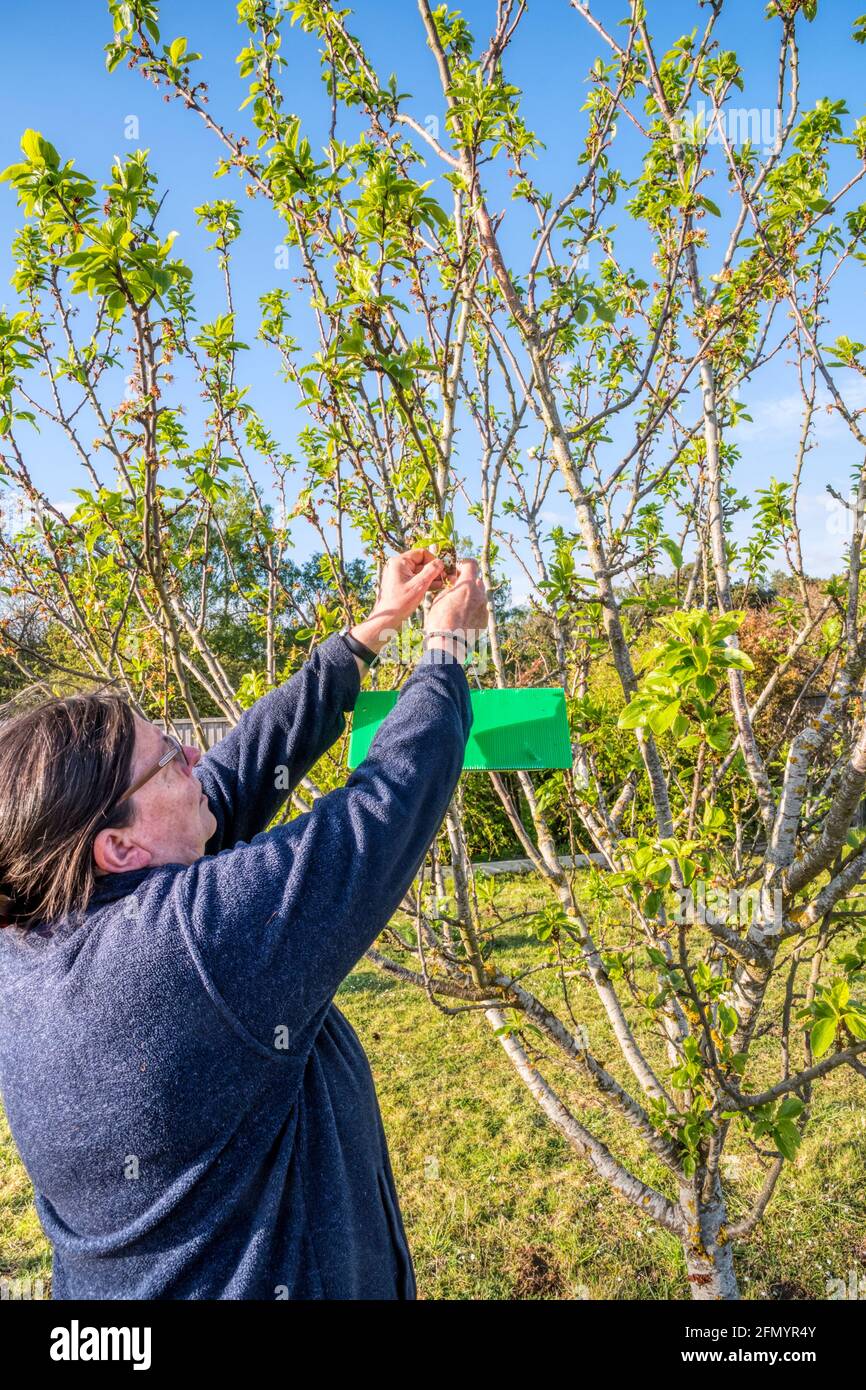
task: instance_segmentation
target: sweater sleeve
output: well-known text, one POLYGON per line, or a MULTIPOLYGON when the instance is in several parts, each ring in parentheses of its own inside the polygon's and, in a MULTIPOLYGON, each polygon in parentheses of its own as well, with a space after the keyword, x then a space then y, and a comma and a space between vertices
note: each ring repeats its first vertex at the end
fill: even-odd
POLYGON ((205 849, 206 856, 220 852, 265 830, 295 787, 345 730, 345 714, 354 708, 360 688, 360 675, 355 657, 337 633, 320 642, 300 669, 285 683, 259 699, 243 715, 229 734, 202 757, 194 769, 218 824, 205 849))
POLYGON ((329 1004, 341 983, 373 943, 402 902, 445 815, 460 774, 473 717, 467 676, 460 663, 428 650, 405 682, 394 707, 375 734, 368 755, 342 786, 319 798, 310 811, 227 851, 203 857, 177 875, 182 927, 197 969, 217 1008, 248 1038, 270 1050, 291 1044, 320 1009, 329 1004))

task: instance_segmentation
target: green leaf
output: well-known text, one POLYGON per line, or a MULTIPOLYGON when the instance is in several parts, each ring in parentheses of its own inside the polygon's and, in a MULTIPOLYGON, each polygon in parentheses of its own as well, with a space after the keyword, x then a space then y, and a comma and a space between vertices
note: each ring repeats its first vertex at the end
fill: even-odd
POLYGON ((795 1126, 790 1121, 784 1121, 775 1127, 773 1133, 777 1146, 784 1157, 791 1161, 795 1160, 801 1136, 795 1126))
POLYGON ((843 1022, 855 1038, 859 1040, 866 1040, 866 1015, 860 1012, 847 1011, 843 1016, 843 1022))
POLYGON ((680 710, 680 700, 675 700, 669 704, 655 710, 649 718, 649 724, 655 735, 665 732, 676 720, 680 710))
POLYGON ((803 1103, 797 1096, 789 1096, 781 1103, 778 1113, 778 1119, 789 1119, 794 1118, 800 1115, 805 1107, 803 1103))
POLYGON ((748 670, 754 670, 754 663, 747 653, 737 648, 731 648, 726 651, 724 659, 726 666, 748 670))
POLYGON ((606 323, 611 323, 615 321, 616 317, 616 310, 599 299, 594 297, 593 304, 594 310, 597 318, 606 323))
POLYGON ((26 156, 32 163, 43 164, 55 169, 59 167, 59 154, 53 145, 42 137, 39 132, 28 128, 24 133, 21 140, 21 147, 26 156))
POLYGON ((737 1026, 738 1020, 736 1012, 733 1008, 721 1002, 718 1007, 718 1012, 720 1031, 724 1037, 730 1037, 735 1031, 737 1026))
POLYGON ((716 683, 713 677, 707 674, 697 676, 695 683, 699 693, 704 700, 709 700, 716 694, 716 683))
POLYGON ((659 542, 672 561, 676 569, 681 569, 683 564, 683 554, 681 548, 671 539, 667 537, 663 537, 659 542))
POLYGON ((813 1025, 810 1036, 813 1055, 818 1058, 824 1055, 830 1048, 834 1041, 836 1030, 836 1016, 820 1019, 813 1025))
POLYGON ((707 741, 714 750, 721 752, 726 752, 729 745, 731 736, 729 724, 723 719, 715 721, 707 727, 706 733, 707 741))
POLYGON ((640 697, 635 697, 620 713, 617 723, 619 728, 626 729, 631 729, 643 726, 648 722, 648 709, 647 702, 640 697))

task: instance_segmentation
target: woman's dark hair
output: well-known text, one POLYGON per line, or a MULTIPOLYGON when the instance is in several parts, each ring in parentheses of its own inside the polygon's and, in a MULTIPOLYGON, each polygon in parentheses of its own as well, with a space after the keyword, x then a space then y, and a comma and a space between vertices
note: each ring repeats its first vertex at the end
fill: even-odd
POLYGON ((135 739, 135 722, 132 710, 121 696, 106 691, 51 699, 0 724, 0 926, 31 927, 86 910, 97 880, 92 852, 93 840, 99 829, 128 826, 135 817, 131 799, 116 807, 115 802, 130 783, 135 739))

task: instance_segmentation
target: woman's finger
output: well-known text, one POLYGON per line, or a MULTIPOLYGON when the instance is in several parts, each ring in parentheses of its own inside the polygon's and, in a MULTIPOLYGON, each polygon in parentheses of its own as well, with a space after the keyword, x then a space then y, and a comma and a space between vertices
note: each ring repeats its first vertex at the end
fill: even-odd
POLYGON ((436 557, 432 557, 423 567, 415 577, 415 584, 424 593, 437 579, 441 578, 443 568, 442 561, 436 557))
POLYGON ((426 548, 422 547, 412 549, 401 554, 398 558, 406 562, 413 572, 419 572, 426 563, 435 558, 433 552, 426 548))

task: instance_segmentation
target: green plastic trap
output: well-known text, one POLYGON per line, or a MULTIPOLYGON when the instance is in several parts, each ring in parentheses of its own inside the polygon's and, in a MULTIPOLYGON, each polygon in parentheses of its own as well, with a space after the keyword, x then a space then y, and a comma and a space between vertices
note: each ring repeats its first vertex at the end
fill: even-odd
MULTIPOLYGON (((478 689, 470 692, 473 720, 464 755, 463 770, 542 770, 571 768, 572 753, 564 690, 560 688, 536 688, 532 689, 478 689)), ((375 734, 397 702, 399 691, 361 691, 354 706, 347 767, 356 768, 366 757, 375 734)))

